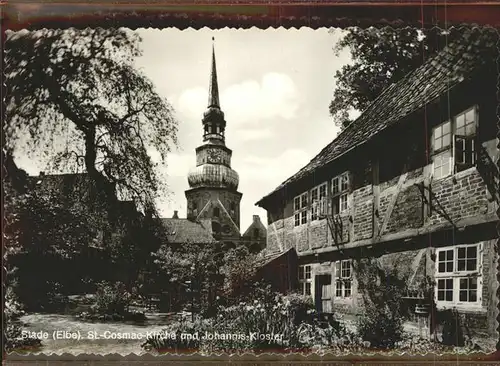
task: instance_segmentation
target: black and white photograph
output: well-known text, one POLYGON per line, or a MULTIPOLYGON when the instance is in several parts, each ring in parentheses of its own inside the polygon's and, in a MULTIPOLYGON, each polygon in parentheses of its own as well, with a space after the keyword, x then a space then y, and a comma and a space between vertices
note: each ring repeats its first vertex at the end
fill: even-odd
POLYGON ((499 33, 491 27, 407 28, 376 27, 243 29, 113 28, 91 27, 8 31, 4 47, 5 121, 3 125, 4 247, 4 342, 7 353, 59 355, 266 354, 400 355, 493 353, 498 341, 498 263, 499 155, 497 135, 499 33))

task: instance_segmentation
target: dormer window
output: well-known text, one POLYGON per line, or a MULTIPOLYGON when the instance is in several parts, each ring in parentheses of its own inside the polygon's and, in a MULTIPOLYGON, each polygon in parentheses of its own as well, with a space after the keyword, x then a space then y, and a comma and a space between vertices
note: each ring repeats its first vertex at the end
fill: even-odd
POLYGON ((348 201, 348 197, 350 189, 350 183, 348 171, 342 174, 332 179, 332 212, 334 215, 343 213, 347 211, 349 207, 348 201))
POLYGON ((449 121, 445 122, 433 128, 431 141, 433 168, 433 175, 434 179, 440 179, 448 176, 453 173, 467 169, 475 165, 477 149, 476 144, 477 114, 477 109, 473 107, 457 115, 449 121))
POLYGON ((306 192, 294 198, 294 220, 295 226, 299 226, 307 223, 307 213, 308 197, 308 193, 306 192))

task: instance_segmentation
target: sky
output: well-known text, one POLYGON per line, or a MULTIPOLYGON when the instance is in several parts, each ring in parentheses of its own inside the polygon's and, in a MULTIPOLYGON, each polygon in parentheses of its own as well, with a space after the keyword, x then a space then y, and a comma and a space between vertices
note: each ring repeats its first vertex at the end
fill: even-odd
MULTIPOLYGON (((244 30, 229 29, 213 30, 206 28, 200 30, 154 29, 141 29, 137 31, 142 38, 143 54, 135 63, 153 82, 159 94, 167 98, 173 107, 179 123, 178 139, 180 146, 167 156, 166 166, 160 166, 166 173, 170 193, 164 197, 159 197, 157 203, 162 217, 171 217, 176 209, 181 217, 186 217, 186 202, 184 191, 188 189, 187 176, 189 169, 195 166, 195 148, 202 143, 202 115, 207 106, 212 42, 214 36, 221 107, 226 117, 226 146, 233 150, 232 168, 238 172, 240 179, 239 190, 243 195, 241 202, 241 232, 251 224, 253 215, 259 215, 263 223, 267 226, 267 211, 255 206, 256 202, 305 165, 340 132, 327 110, 335 87, 335 72, 351 61, 348 49, 336 56, 332 48, 341 35, 341 30, 315 29, 303 28, 299 30, 272 29, 262 30, 255 28, 244 30)), ((17 163, 31 174, 38 174, 41 168, 21 157, 17 163)))

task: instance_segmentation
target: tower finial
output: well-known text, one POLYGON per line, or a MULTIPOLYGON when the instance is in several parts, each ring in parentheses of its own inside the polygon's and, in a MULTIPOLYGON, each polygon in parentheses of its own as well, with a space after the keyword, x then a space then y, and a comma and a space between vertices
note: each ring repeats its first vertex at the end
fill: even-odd
MULTIPOLYGON (((220 108, 219 97, 218 85, 216 68, 216 64, 214 44, 212 46, 212 59, 211 74, 209 88, 209 94, 208 107, 215 107, 220 108)), ((212 41, 216 40, 214 39, 216 38, 212 37, 212 41)))

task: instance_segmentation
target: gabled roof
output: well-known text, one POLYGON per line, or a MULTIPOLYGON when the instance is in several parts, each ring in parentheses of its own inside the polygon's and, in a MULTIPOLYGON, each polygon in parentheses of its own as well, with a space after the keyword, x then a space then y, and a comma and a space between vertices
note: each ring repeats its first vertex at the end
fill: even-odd
POLYGON ((204 244, 205 243, 215 243, 216 241, 209 230, 209 228, 205 228, 200 222, 193 221, 186 219, 160 218, 161 222, 166 229, 166 234, 170 243, 184 243, 188 242, 204 244))
POLYGON ((261 206, 265 200, 293 182, 297 181, 361 145, 383 130, 422 108, 464 80, 472 78, 474 74, 486 64, 496 60, 498 36, 495 30, 491 30, 475 28, 469 31, 464 30, 464 35, 461 40, 449 45, 418 68, 408 74, 398 82, 393 84, 384 90, 353 123, 342 132, 304 167, 285 181, 269 194, 256 203, 261 206))
POLYGON ((251 223, 242 236, 243 237, 253 237, 253 229, 258 229, 259 231, 259 238, 266 238, 267 236, 267 230, 266 228, 261 221, 259 216, 258 215, 254 215, 252 223, 251 223))

